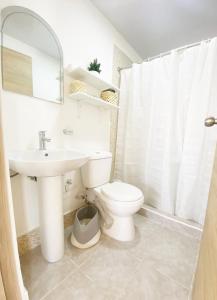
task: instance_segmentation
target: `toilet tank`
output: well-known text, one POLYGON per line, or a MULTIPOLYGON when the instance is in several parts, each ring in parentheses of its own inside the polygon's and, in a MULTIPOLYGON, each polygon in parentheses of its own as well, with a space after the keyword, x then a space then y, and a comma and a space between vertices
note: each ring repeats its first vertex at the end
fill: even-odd
POLYGON ((87 188, 92 188, 97 187, 109 182, 110 178, 111 169, 112 161, 112 154, 109 152, 105 152, 99 151, 91 154, 89 159, 87 163, 81 167, 81 173, 83 185, 87 188))

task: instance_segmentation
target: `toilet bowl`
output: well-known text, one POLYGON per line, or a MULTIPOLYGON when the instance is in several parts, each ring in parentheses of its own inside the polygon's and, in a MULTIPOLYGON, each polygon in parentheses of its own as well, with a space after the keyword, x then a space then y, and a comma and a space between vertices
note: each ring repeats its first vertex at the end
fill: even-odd
POLYGON ((134 239, 135 234, 135 230, 133 218, 133 215, 141 208, 144 201, 144 197, 142 191, 133 185, 121 182, 115 182, 109 183, 110 174, 111 168, 112 156, 110 152, 97 152, 90 156, 89 160, 81 169, 82 181, 87 190, 87 195, 88 201, 94 203, 99 209, 104 220, 102 223, 102 231, 107 235, 119 241, 130 241, 134 239))
POLYGON ((95 192, 99 200, 101 200, 106 211, 111 218, 111 224, 107 226, 106 222, 102 225, 102 229, 104 233, 113 238, 117 240, 124 241, 130 241, 134 239, 135 233, 135 228, 134 223, 133 216, 142 206, 144 199, 142 192, 134 186, 121 182, 116 182, 112 183, 109 183, 102 186, 94 189, 95 192))

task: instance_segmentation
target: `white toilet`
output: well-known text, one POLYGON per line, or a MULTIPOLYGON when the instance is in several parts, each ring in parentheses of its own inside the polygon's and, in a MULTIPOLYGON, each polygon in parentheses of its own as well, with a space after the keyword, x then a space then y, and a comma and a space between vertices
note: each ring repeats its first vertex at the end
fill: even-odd
POLYGON ((141 208, 144 201, 144 197, 141 190, 132 185, 121 182, 115 182, 109 184, 112 160, 112 154, 109 152, 94 152, 90 157, 88 161, 81 169, 83 185, 87 188, 88 201, 95 203, 98 207, 104 217, 105 221, 102 227, 103 232, 116 240, 125 241, 130 241, 134 239, 135 234, 135 230, 133 218, 133 215, 141 208))

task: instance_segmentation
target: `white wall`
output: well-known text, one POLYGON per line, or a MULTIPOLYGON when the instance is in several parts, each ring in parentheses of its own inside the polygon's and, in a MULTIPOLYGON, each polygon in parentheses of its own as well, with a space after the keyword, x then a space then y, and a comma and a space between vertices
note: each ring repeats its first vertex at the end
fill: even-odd
MULTIPOLYGON (((65 96, 64 106, 23 96, 4 91, 3 95, 4 113, 7 143, 8 150, 19 149, 30 149, 38 147, 38 130, 48 130, 47 135, 52 138, 52 143, 49 144, 50 147, 72 147, 84 150, 94 149, 101 150, 109 150, 110 126, 110 113, 101 109, 87 105, 82 106, 72 102, 67 98, 69 78, 66 77, 65 96), (63 136, 62 129, 66 127, 74 130, 74 136, 63 136)), ((97 57, 102 64, 102 78, 111 81, 112 73, 113 45, 116 44, 121 49, 134 61, 141 61, 136 52, 88 0, 15 0, 1 0, 0 5, 0 9, 9 5, 17 5, 24 6, 33 10, 40 15, 50 24, 57 34, 63 47, 64 57, 64 66, 70 65, 75 66, 80 65, 86 67, 90 61, 97 57)), ((21 235, 39 226, 38 219, 38 205, 37 184, 21 175, 12 179, 12 187, 17 230, 17 234, 21 235)), ((64 212, 70 211, 76 208, 81 204, 81 200, 76 197, 82 189, 79 172, 73 172, 65 176, 65 180, 69 178, 73 178, 73 184, 69 192, 64 193, 64 212)))

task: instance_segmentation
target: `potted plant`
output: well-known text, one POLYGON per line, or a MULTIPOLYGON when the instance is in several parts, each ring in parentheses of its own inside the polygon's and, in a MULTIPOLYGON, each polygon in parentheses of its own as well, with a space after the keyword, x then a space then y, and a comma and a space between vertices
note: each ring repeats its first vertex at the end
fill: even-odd
POLYGON ((101 64, 99 63, 98 62, 97 58, 92 62, 91 62, 88 68, 88 70, 95 73, 95 75, 99 75, 101 71, 100 68, 101 64))

